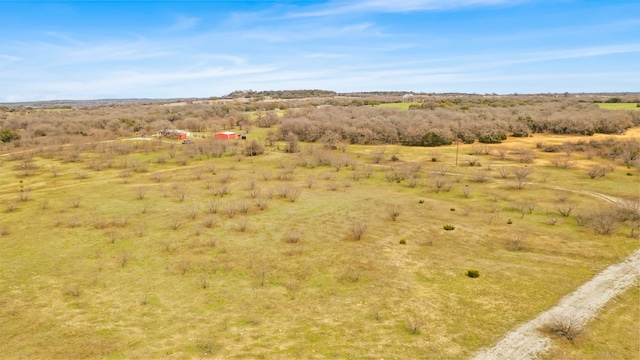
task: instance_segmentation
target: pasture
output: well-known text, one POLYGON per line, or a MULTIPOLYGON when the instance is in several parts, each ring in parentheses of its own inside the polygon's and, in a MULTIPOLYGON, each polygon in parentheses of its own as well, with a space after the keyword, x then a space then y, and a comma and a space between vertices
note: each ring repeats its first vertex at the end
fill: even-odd
POLYGON ((602 109, 613 110, 636 110, 640 109, 640 108, 637 103, 601 103, 597 105, 602 109))
MULTIPOLYGON (((498 341, 506 332, 548 308, 609 265, 620 261, 638 247, 637 221, 619 216, 621 209, 600 195, 638 202, 638 169, 606 156, 594 156, 580 149, 545 152, 545 145, 582 144, 585 137, 536 134, 526 138, 511 138, 499 145, 465 144, 434 148, 356 145, 330 149, 318 144, 302 144, 300 153, 284 153, 284 143, 269 147, 263 156, 242 156, 243 142, 228 143, 219 157, 208 152, 209 140, 187 145, 161 141, 119 141, 59 146, 0 157, 0 313, 0 353, 9 358, 466 358, 498 341), (596 166, 609 170, 591 178, 589 174, 596 166), (479 278, 467 277, 468 270, 479 270, 479 278)), ((638 355, 637 313, 629 315, 620 329, 612 325, 620 312, 638 300, 634 289, 610 307, 594 325, 592 334, 605 331, 629 346, 614 354, 623 358, 638 355)), ((596 135, 588 139, 621 146, 639 141, 637 128, 622 136, 596 135)), ((569 346, 592 348, 600 337, 587 335, 569 346)), ((575 356, 596 359, 605 352, 572 350, 575 356)))

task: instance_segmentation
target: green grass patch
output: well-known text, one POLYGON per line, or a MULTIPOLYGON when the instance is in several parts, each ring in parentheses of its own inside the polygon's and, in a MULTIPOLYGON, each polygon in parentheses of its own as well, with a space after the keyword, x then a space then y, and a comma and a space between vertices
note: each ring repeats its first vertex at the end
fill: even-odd
POLYGON ((377 107, 386 108, 394 108, 402 110, 408 110, 411 105, 417 105, 420 103, 382 103, 384 104, 377 105, 377 107))
POLYGON ((599 103, 598 105, 601 109, 614 110, 636 110, 640 109, 637 103, 599 103))

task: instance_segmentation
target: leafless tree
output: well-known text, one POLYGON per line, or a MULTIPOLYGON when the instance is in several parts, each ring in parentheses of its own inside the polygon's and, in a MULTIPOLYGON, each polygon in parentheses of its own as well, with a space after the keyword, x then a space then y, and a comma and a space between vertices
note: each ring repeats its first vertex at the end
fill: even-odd
POLYGON ((257 197, 255 201, 260 211, 261 210, 265 210, 267 207, 270 201, 270 199, 269 198, 260 196, 261 197, 257 197))
POLYGON ((187 196, 187 190, 184 184, 182 183, 173 183, 172 186, 172 191, 179 201, 181 202, 185 200, 187 196))
POLYGON ((159 172, 155 172, 151 174, 151 179, 158 183, 162 182, 164 179, 164 174, 163 174, 159 172))
POLYGON ((525 249, 526 247, 525 240, 526 236, 523 234, 515 234, 507 241, 507 245, 506 246, 508 250, 513 251, 520 251, 525 249))
POLYGON ((22 202, 25 202, 29 200, 31 195, 32 188, 29 186, 25 187, 21 187, 19 192, 18 193, 18 200, 22 202))
POLYGON ((396 204, 388 204, 386 207, 387 214, 391 219, 392 221, 396 221, 400 214, 401 214, 399 206, 396 204))
POLYGON ((567 169, 574 167, 574 162, 570 157, 566 156, 558 156, 552 159, 552 164, 556 167, 567 169))
POLYGON ((598 165, 594 165, 587 170, 587 173, 591 179, 593 179, 597 177, 602 177, 606 175, 609 171, 608 167, 598 165))
POLYGON ((238 209, 240 213, 247 214, 250 209, 250 207, 249 203, 245 200, 239 200, 238 203, 238 209))
POLYGON ((170 224, 172 229, 174 230, 178 230, 182 225, 183 224, 181 219, 177 216, 174 216, 171 220, 170 224))
POLYGON ((218 211, 220 207, 220 201, 217 199, 213 199, 207 202, 207 208, 211 214, 216 214, 218 211))
POLYGON ((291 228, 285 235, 285 240, 286 242, 291 244, 295 244, 299 242, 302 236, 302 232, 300 229, 296 228, 291 228))
POLYGON ((227 172, 221 175, 220 174, 219 180, 222 184, 226 184, 230 182, 233 178, 233 174, 227 172))
POLYGON ((551 333, 559 335, 571 341, 583 331, 584 327, 583 322, 576 318, 572 317, 568 315, 561 315, 559 316, 555 316, 550 319, 549 322, 544 325, 542 330, 551 333))
POLYGON ((499 175, 502 179, 506 179, 510 176, 511 172, 511 168, 502 166, 497 168, 499 175))
POLYGON ((596 234, 601 235, 613 235, 619 227, 618 223, 615 209, 609 209, 607 208, 593 213, 590 217, 589 226, 593 228, 596 234))
POLYGON ((356 240, 360 240, 366 231, 367 229, 367 224, 363 221, 357 220, 352 223, 351 228, 351 234, 353 239, 356 240))
POLYGON ((197 216, 199 211, 199 207, 198 204, 194 203, 188 206, 187 211, 188 215, 191 219, 195 219, 197 216))
POLYGON ((471 176, 471 181, 477 182, 479 183, 483 183, 487 181, 488 181, 489 177, 487 171, 483 170, 479 171, 478 171, 471 176))
POLYGON ((507 148, 501 146, 494 149, 497 156, 500 160, 505 160, 508 152, 507 148))
POLYGON ((575 206, 575 204, 570 202, 562 202, 556 206, 556 208, 560 214, 564 217, 569 217, 575 206))
POLYGON ((144 199, 148 191, 149 190, 145 187, 141 186, 138 186, 135 188, 137 199, 141 200, 144 199))
POLYGON ((228 194, 230 193, 230 189, 229 185, 225 184, 221 184, 215 191, 215 195, 218 196, 223 197, 228 194))
POLYGON ((386 151, 386 148, 377 148, 371 152, 371 159, 375 164, 379 164, 382 160, 386 151))
POLYGON ((225 213, 227 216, 227 217, 231 219, 232 218, 238 213, 238 209, 236 204, 232 202, 229 202, 225 208, 225 213))
POLYGON ((249 219, 245 217, 238 220, 238 229, 240 232, 244 232, 247 230, 249 222, 249 219))
POLYGON ((536 157, 535 153, 531 150, 524 150, 520 152, 519 157, 519 162, 521 163, 528 164, 533 162, 536 157))

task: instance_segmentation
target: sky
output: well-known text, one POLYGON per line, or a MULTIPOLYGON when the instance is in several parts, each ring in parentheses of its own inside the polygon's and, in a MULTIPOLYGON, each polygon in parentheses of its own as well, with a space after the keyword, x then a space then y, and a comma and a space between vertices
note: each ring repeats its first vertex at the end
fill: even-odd
POLYGON ((487 94, 589 92, 640 92, 640 2, 636 0, 585 1, 571 0, 320 0, 132 1, 119 0, 103 1, 10 1, 0 0, 0 102, 72 99, 137 98, 174 98, 223 96, 235 90, 321 89, 342 92, 376 91, 451 92, 487 94))

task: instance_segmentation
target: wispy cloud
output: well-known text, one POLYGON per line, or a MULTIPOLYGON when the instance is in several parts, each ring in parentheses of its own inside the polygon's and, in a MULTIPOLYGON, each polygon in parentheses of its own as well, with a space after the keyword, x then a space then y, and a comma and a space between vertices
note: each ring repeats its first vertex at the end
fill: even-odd
POLYGON ((200 21, 200 19, 196 17, 191 17, 180 14, 176 16, 175 23, 169 27, 169 31, 179 31, 188 30, 194 28, 200 21))
POLYGON ((1 54, 0 55, 0 60, 3 60, 9 62, 13 62, 20 61, 21 59, 20 57, 11 55, 1 54))
POLYGON ((313 17, 330 16, 357 13, 401 13, 419 11, 434 11, 486 6, 507 5, 515 5, 527 0, 405 0, 396 2, 385 0, 354 0, 346 3, 342 1, 332 1, 326 4, 307 8, 307 10, 289 12, 286 16, 293 17, 313 17))
POLYGON ((312 54, 307 54, 302 56, 303 58, 307 58, 318 59, 318 58, 323 59, 338 59, 347 58, 351 56, 346 54, 328 53, 310 53, 312 54))
POLYGON ((247 39, 256 39, 274 43, 297 42, 315 39, 322 39, 349 36, 358 36, 367 35, 380 36, 381 32, 376 28, 374 23, 368 22, 363 23, 347 24, 339 26, 309 26, 308 24, 300 25, 291 25, 287 27, 261 27, 239 32, 238 35, 247 39))

